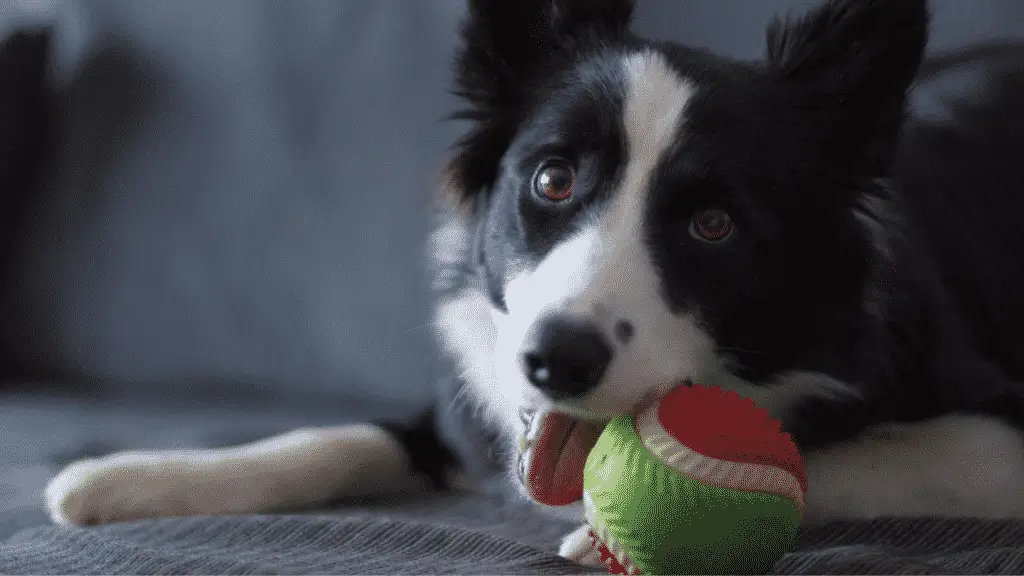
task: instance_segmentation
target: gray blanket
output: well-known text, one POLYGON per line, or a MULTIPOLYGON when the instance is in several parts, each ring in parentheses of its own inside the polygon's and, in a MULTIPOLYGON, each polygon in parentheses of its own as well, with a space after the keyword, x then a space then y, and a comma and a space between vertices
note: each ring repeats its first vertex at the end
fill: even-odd
MULTIPOLYGON (((0 574, 120 574, 479 573, 587 573, 586 569, 566 563, 555 555, 560 537, 573 526, 542 518, 521 503, 493 496, 445 493, 341 503, 329 509, 275 516, 173 519, 74 529, 51 526, 43 513, 39 490, 67 460, 124 449, 227 445, 306 425, 335 424, 370 415, 387 418, 386 407, 316 405, 290 408, 282 401, 261 409, 250 407, 176 407, 155 398, 146 406, 93 398, 88 402, 55 394, 33 397, 8 394, 0 396, 0 414, 5 442, 0 444, 0 574)), ((1024 573, 1024 523, 926 520, 835 524, 803 533, 793 552, 775 566, 777 573, 1024 573)), ((239 393, 206 384, 222 397, 239 397, 239 393)))
MULTIPOLYGON (((554 552, 559 536, 569 527, 542 519, 523 506, 489 497, 460 494, 439 494, 388 502, 354 504, 330 513, 235 517, 169 519, 84 528, 35 527, 16 534, 0 546, 0 573, 11 574, 308 574, 339 573, 378 574, 449 573, 472 574, 521 574, 588 573, 586 569, 561 560, 554 552)), ((917 519, 835 524, 803 532, 793 552, 782 558, 774 570, 780 574, 887 574, 1024 573, 1024 526, 1019 523, 917 519)))

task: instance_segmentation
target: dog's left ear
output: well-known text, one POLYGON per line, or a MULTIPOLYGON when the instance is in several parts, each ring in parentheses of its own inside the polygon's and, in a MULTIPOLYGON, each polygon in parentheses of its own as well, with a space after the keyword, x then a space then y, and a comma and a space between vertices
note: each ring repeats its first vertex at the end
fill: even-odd
POLYGON ((832 111, 842 132, 837 135, 854 145, 867 145, 869 140, 894 137, 902 121, 907 92, 920 66, 928 38, 929 13, 927 0, 827 0, 824 4, 799 19, 776 20, 767 30, 767 55, 770 67, 787 82, 813 95, 821 106, 832 111))

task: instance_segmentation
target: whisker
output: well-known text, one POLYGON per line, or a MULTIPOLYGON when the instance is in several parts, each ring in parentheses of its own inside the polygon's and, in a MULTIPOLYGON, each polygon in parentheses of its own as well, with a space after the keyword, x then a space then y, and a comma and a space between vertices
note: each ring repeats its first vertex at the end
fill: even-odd
POLYGON ((449 405, 449 410, 453 410, 458 407, 458 403, 462 402, 465 398, 468 392, 466 386, 461 386, 452 398, 452 399, 449 405))
POLYGON ((408 328, 403 332, 407 334, 415 331, 422 330, 430 328, 434 328, 438 326, 438 322, 434 321, 431 321, 426 323, 408 328))
POLYGON ((719 346, 717 350, 724 352, 734 352, 750 354, 760 356, 764 356, 764 353, 744 348, 723 346, 719 346))

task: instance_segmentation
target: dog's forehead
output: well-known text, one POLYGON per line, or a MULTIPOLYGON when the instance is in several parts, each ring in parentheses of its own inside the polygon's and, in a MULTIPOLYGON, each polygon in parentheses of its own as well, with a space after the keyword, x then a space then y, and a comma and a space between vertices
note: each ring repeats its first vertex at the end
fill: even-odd
POLYGON ((663 164, 673 162, 685 134, 686 108, 695 91, 695 83, 683 75, 664 53, 651 49, 608 49, 580 60, 547 83, 547 88, 538 95, 538 104, 529 116, 504 161, 506 174, 513 187, 521 188, 536 168, 553 156, 562 156, 577 162, 580 194, 580 209, 568 210, 557 218, 537 213, 530 204, 520 204, 509 196, 503 198, 493 216, 492 223, 508 222, 507 212, 521 210, 528 215, 513 220, 521 223, 526 241, 519 246, 538 260, 560 241, 588 225, 601 221, 605 227, 621 228, 620 221, 629 220, 628 229, 643 224, 645 209, 663 164))
POLYGON ((534 161, 533 155, 554 151, 569 151, 582 154, 615 148, 625 153, 632 146, 645 146, 639 139, 666 138, 677 135, 686 118, 681 112, 693 94, 696 83, 686 72, 686 60, 651 47, 643 46, 627 48, 607 48, 576 60, 573 64, 554 73, 536 87, 533 106, 521 123, 517 136, 510 146, 509 157, 534 161))
MULTIPOLYGON (((757 168, 773 155, 763 146, 770 131, 766 126, 762 99, 747 70, 705 54, 644 45, 627 47, 609 47, 579 58, 538 85, 535 99, 502 163, 510 182, 523 183, 536 167, 555 155, 579 162, 582 190, 586 190, 585 211, 578 211, 572 222, 565 217, 559 226, 537 224, 545 231, 526 235, 535 240, 521 246, 540 256, 560 238, 609 211, 618 201, 653 207, 654 212, 666 217, 689 208, 678 204, 682 195, 698 202, 700 196, 680 192, 743 189, 742 185, 732 186, 730 180, 756 176, 762 171, 757 168)), ((518 210, 518 206, 509 198, 503 209, 518 210)), ((536 223, 528 218, 524 225, 536 223)))
POLYGON ((620 138, 621 112, 627 88, 627 80, 623 64, 623 54, 618 51, 608 50, 591 56, 553 74, 537 86, 532 109, 523 122, 517 140, 511 148, 514 156, 540 148, 570 148, 578 150, 612 144, 620 138))

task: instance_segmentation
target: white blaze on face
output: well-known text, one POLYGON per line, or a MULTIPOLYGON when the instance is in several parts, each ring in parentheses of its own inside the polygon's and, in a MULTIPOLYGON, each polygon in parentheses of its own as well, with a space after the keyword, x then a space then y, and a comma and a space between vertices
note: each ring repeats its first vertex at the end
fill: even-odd
POLYGON ((652 174, 685 128, 684 110, 694 91, 693 85, 675 72, 659 53, 647 52, 627 56, 622 63, 627 83, 623 122, 628 142, 628 154, 619 185, 609 205, 595 215, 576 233, 554 248, 535 268, 516 275, 506 286, 507 313, 492 313, 497 330, 496 371, 502 390, 516 401, 528 401, 537 394, 523 376, 519 362, 525 336, 539 318, 551 312, 568 313, 598 325, 615 349, 614 357, 599 387, 579 404, 586 411, 610 416, 633 407, 647 393, 686 378, 693 378, 711 368, 713 345, 692 317, 672 313, 663 294, 661 280, 644 241, 645 213, 652 174), (634 328, 633 337, 624 343, 614 338, 614 326, 620 321, 628 321, 634 328))

